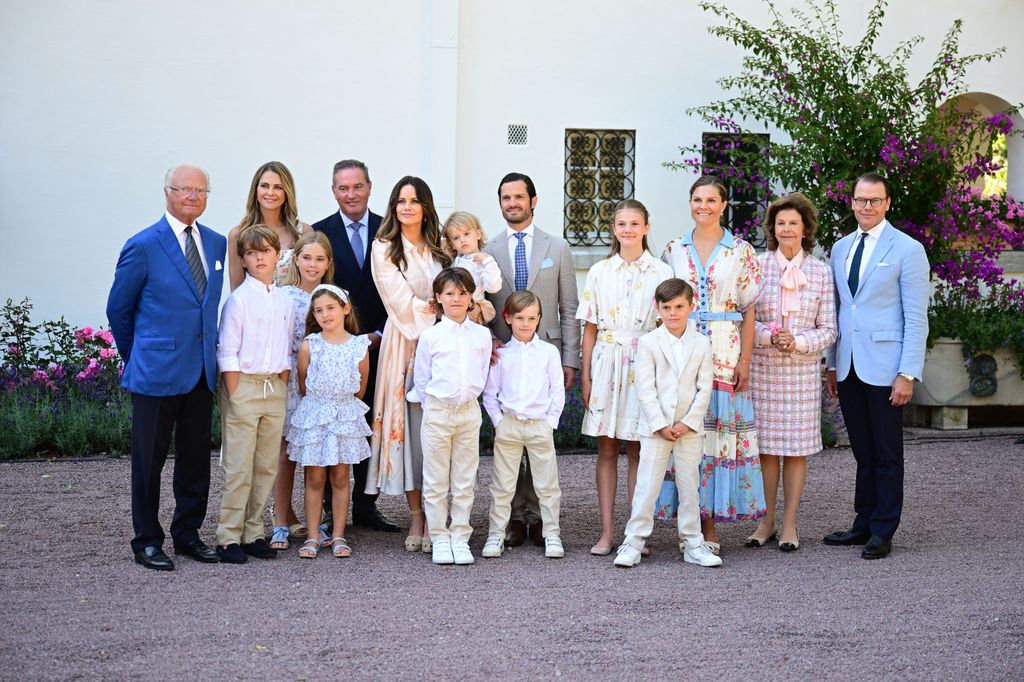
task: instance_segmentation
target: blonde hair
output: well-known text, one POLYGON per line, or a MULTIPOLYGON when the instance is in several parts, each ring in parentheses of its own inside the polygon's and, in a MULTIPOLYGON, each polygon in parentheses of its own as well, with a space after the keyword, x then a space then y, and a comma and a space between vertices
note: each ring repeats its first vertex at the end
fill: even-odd
POLYGON ((445 246, 454 254, 455 250, 450 241, 448 234, 449 228, 462 228, 469 232, 475 231, 479 234, 478 243, 478 249, 482 249, 486 242, 485 235, 481 224, 478 218, 474 215, 465 211, 455 211, 446 220, 442 228, 442 233, 445 242, 445 246))
POLYGON ((258 167, 252 180, 246 203, 246 211, 240 223, 241 228, 263 223, 263 218, 257 194, 260 179, 265 172, 273 172, 279 175, 285 195, 281 208, 281 218, 286 228, 291 235, 293 242, 300 238, 300 229, 297 214, 297 208, 295 188, 292 174, 282 162, 276 161, 270 161, 258 167))
POLYGON ((305 247, 314 244, 321 246, 324 250, 329 260, 329 265, 320 281, 329 283, 334 281, 335 265, 332 248, 329 239, 322 231, 310 230, 302 235, 293 245, 292 257, 287 265, 286 273, 280 285, 287 285, 298 286, 301 282, 301 275, 298 269, 297 259, 300 254, 305 247))

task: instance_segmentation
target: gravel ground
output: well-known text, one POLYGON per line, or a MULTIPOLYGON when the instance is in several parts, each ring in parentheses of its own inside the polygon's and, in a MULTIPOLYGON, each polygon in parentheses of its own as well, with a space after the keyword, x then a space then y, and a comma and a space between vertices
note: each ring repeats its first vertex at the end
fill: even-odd
MULTIPOLYGON (((1024 448, 1013 435, 979 439, 919 440, 908 443, 905 515, 889 559, 870 562, 859 559, 859 548, 826 548, 820 538, 851 521, 853 462, 849 449, 829 450, 813 458, 803 507, 800 551, 787 556, 771 546, 754 551, 739 546, 754 525, 722 526, 724 568, 706 569, 681 562, 671 526, 655 527, 652 556, 628 571, 587 553, 598 531, 592 455, 561 456, 563 560, 545 560, 541 549, 528 545, 470 567, 434 567, 426 554, 405 554, 401 536, 350 529, 354 558, 299 560, 292 550, 273 560, 207 567, 182 557, 173 573, 150 572, 132 563, 128 460, 0 463, 0 679, 97 680, 180 678, 301 680, 422 678, 579 679, 663 678, 848 679, 868 677, 918 679, 1020 679, 1024 665, 1024 539, 1019 512, 1024 481, 1024 448)), ((471 546, 478 555, 485 534, 490 458, 482 459, 471 546)), ((211 543, 219 498, 220 473, 216 466, 204 539, 211 543)), ((409 519, 402 498, 381 497, 380 509, 402 525, 409 519)), ((170 465, 165 472, 164 500, 170 501, 170 465)), ((620 487, 620 530, 626 516, 620 487)))

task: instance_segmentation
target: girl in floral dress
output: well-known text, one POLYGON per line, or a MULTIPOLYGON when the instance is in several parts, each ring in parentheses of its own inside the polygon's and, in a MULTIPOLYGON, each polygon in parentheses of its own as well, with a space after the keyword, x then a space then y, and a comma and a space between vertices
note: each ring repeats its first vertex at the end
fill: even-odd
POLYGON ((650 226, 647 209, 638 201, 627 199, 616 205, 613 226, 613 241, 610 255, 590 268, 577 315, 578 319, 584 320, 581 387, 586 411, 582 426, 583 434, 597 437, 598 451, 596 478, 602 533, 590 553, 597 555, 609 555, 614 545, 614 508, 620 440, 625 441, 628 461, 627 506, 632 498, 636 480, 642 430, 640 406, 634 390, 634 362, 638 338, 656 327, 657 316, 653 293, 661 282, 672 276, 671 268, 651 255, 647 241, 650 226))
MULTIPOLYGON (((371 456, 367 438, 371 433, 364 417, 369 407, 360 400, 367 386, 369 368, 368 337, 358 335, 358 323, 347 293, 333 284, 320 284, 313 292, 306 319, 308 335, 300 347, 297 364, 299 390, 303 397, 291 420, 287 435, 289 458, 304 466, 306 519, 316 518, 322 507, 328 467, 333 495, 333 534, 330 541, 335 558, 351 557, 351 549, 344 537, 350 497, 350 466, 371 456)), ((309 536, 298 553, 301 558, 315 558, 320 546, 326 544, 320 536, 322 529, 310 523, 309 536)))
MULTIPOLYGON (((282 289, 293 301, 295 308, 295 323, 291 343, 291 355, 292 363, 288 387, 285 436, 292 415, 299 404, 297 361, 299 349, 306 335, 306 319, 312 291, 323 282, 332 282, 334 274, 334 263, 330 242, 323 233, 309 230, 295 243, 294 257, 289 260, 288 271, 282 284, 282 289)), ((273 493, 274 497, 273 513, 274 525, 271 540, 271 548, 278 550, 289 549, 289 536, 304 540, 307 534, 306 527, 298 521, 292 505, 292 500, 296 463, 287 457, 287 441, 283 438, 273 493)), ((319 524, 320 515, 308 520, 319 524)))
MULTIPOLYGON (((671 266, 675 276, 689 282, 695 291, 697 308, 694 314, 696 328, 711 339, 714 376, 712 399, 705 421, 704 449, 701 467, 700 504, 703 534, 709 546, 717 553, 721 549, 715 521, 757 520, 765 514, 764 493, 749 382, 755 327, 755 304, 764 287, 760 266, 753 246, 720 227, 726 205, 726 187, 715 176, 701 176, 690 189, 690 211, 696 226, 688 235, 668 243, 662 259, 671 266)), ((661 519, 671 514, 660 501, 657 514, 661 519)))

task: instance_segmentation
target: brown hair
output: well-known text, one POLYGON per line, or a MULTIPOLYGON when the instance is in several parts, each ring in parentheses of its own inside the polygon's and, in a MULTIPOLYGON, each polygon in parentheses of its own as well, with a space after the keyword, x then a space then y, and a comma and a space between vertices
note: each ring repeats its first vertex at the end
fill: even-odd
MULTIPOLYGON (((882 174, 875 172, 866 172, 857 177, 854 183, 852 192, 855 192, 857 185, 863 182, 871 184, 882 184, 884 187, 886 198, 891 198, 892 194, 891 190, 891 186, 888 180, 882 174)), ((851 194, 851 199, 853 198, 851 194)))
POLYGON ((298 286, 301 281, 301 275, 298 269, 298 257, 305 247, 314 244, 321 246, 324 250, 330 262, 320 282, 329 283, 334 282, 335 265, 332 248, 329 240, 323 232, 315 230, 310 230, 305 233, 294 243, 292 257, 288 263, 285 276, 281 284, 286 285, 298 286))
POLYGON ((433 281, 432 288, 435 302, 447 284, 452 284, 469 294, 474 293, 476 288, 475 282, 471 274, 467 269, 460 267, 447 267, 440 272, 433 281))
POLYGON ((401 190, 406 186, 412 186, 423 211, 422 233, 429 250, 436 261, 444 267, 449 266, 452 259, 442 248, 438 217, 434 205, 433 197, 428 185, 422 179, 412 176, 405 176, 396 183, 389 198, 387 209, 377 236, 378 240, 388 243, 387 257, 398 269, 404 271, 406 265, 402 238, 401 225, 397 217, 396 208, 401 190))
POLYGON ((769 206, 765 216, 763 227, 767 240, 767 250, 774 251, 778 249, 779 243, 775 233, 775 222, 779 213, 784 210, 794 210, 798 212, 802 220, 804 231, 801 243, 802 249, 810 253, 815 244, 815 237, 818 226, 817 217, 817 211, 812 201, 800 192, 793 192, 777 199, 769 206))
POLYGON ((252 180, 246 203, 246 212, 240 223, 241 228, 262 224, 263 218, 257 194, 260 179, 265 172, 274 172, 280 176, 285 196, 281 209, 281 219, 285 227, 292 236, 293 243, 300 235, 294 179, 290 171, 281 161, 270 161, 260 166, 256 171, 252 180))
POLYGON ((268 246, 272 248, 279 254, 281 250, 279 237, 273 229, 263 224, 251 225, 240 230, 236 245, 237 252, 240 257, 244 257, 246 251, 253 250, 263 250, 268 246))
POLYGON ((360 331, 357 318, 354 304, 350 301, 345 301, 334 292, 329 289, 326 288, 315 291, 311 298, 309 307, 306 318, 305 335, 322 332, 322 328, 315 318, 314 309, 314 304, 317 299, 327 295, 339 302, 343 307, 347 306, 349 309, 345 316, 343 324, 345 330, 354 335, 358 335, 360 331))
POLYGON ((694 292, 690 284, 684 280, 677 278, 669 278, 660 283, 656 288, 654 296, 656 303, 666 303, 678 297, 682 296, 692 305, 694 297, 694 292))
POLYGON ((533 305, 538 306, 539 315, 541 318, 543 314, 541 301, 537 295, 528 290, 519 290, 509 295, 507 299, 503 314, 511 316, 533 305))
MULTIPOLYGON (((645 206, 639 201, 634 199, 623 199, 616 204, 613 214, 613 228, 611 233, 612 241, 611 248, 607 259, 621 252, 621 246, 617 238, 614 233, 614 223, 615 217, 620 211, 631 210, 641 213, 645 225, 649 225, 649 213, 645 206)), ((645 234, 642 239, 642 247, 644 251, 649 251, 648 235, 645 234)))
POLYGON ((727 201, 728 195, 728 190, 724 183, 717 176, 709 175, 703 175, 696 180, 692 185, 689 191, 689 196, 692 197, 696 189, 705 186, 711 186, 717 189, 723 202, 727 201))
POLYGON ((363 173, 366 184, 371 184, 368 171, 366 164, 361 161, 354 159, 346 159, 338 162, 334 165, 332 173, 332 187, 334 186, 336 176, 339 171, 354 168, 360 169, 363 173))

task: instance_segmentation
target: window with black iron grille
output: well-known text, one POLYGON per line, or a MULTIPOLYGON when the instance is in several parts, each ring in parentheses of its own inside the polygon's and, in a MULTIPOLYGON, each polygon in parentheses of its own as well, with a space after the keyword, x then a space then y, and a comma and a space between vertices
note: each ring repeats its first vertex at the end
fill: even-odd
POLYGON ((619 200, 634 197, 635 144, 636 130, 622 130, 566 129, 565 134, 565 180, 564 235, 570 246, 605 246, 611 244, 611 238, 614 207, 619 200))
POLYGON ((757 248, 765 248, 766 241, 760 221, 768 205, 769 192, 764 170, 768 160, 769 134, 757 134, 704 133, 702 139, 703 172, 719 177, 728 189, 728 208, 723 217, 723 227, 751 242, 757 248))

